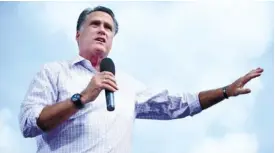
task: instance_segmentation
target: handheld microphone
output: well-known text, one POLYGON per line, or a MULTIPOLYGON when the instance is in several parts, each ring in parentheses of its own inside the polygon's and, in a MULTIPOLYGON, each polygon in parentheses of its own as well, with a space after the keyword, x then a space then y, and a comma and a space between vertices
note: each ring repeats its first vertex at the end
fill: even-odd
MULTIPOLYGON (((100 66, 100 72, 105 71, 107 71, 113 73, 114 76, 115 74, 115 66, 112 60, 113 59, 107 58, 105 58, 101 61, 100 66)), ((106 100, 107 110, 110 111, 114 111, 115 109, 114 97, 114 93, 106 89, 105 90, 105 94, 106 100)))

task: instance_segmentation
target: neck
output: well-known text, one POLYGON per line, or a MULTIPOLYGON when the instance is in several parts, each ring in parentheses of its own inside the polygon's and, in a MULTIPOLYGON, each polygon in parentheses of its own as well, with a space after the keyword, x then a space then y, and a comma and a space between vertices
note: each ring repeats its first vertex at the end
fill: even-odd
POLYGON ((93 67, 98 71, 100 70, 100 63, 101 61, 104 57, 97 55, 93 55, 81 54, 80 52, 80 56, 81 56, 86 59, 89 60, 93 67))
POLYGON ((101 60, 103 59, 98 56, 92 56, 90 57, 92 58, 88 59, 91 63, 94 68, 98 71, 99 71, 100 65, 101 60))

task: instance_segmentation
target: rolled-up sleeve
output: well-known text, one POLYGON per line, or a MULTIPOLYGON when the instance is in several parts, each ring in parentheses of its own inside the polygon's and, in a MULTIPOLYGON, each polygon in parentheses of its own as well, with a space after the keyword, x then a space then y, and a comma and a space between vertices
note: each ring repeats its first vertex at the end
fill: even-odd
POLYGON ((31 82, 31 83, 23 101, 21 104, 19 116, 20 129, 24 137, 34 137, 39 135, 43 133, 43 131, 38 127, 37 123, 37 119, 45 106, 50 105, 55 101, 57 97, 56 94, 57 92, 55 82, 54 84, 55 77, 51 71, 50 72, 51 69, 45 65, 44 65, 42 69, 37 73, 31 82))
POLYGON ((151 89, 147 89, 138 93, 136 96, 136 104, 135 106, 136 118, 141 119, 167 120, 183 118, 187 116, 192 116, 197 114, 201 112, 202 110, 199 100, 198 93, 190 94, 192 93, 171 93, 168 89, 156 90, 151 89))

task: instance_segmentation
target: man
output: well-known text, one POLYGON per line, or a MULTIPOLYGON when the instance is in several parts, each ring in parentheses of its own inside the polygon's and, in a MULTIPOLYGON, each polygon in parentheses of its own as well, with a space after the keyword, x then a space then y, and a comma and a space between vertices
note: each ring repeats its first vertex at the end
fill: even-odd
POLYGON ((100 6, 93 9, 86 9, 80 15, 77 24, 76 40, 79 48, 79 55, 76 59, 67 61, 49 63, 44 65, 40 72, 35 76, 31 84, 24 100, 21 106, 20 119, 20 126, 24 137, 36 137, 38 149, 37 153, 85 153, 131 153, 131 148, 132 130, 135 118, 142 119, 168 120, 182 118, 194 115, 229 97, 250 93, 250 89, 243 88, 246 83, 252 79, 261 75, 263 69, 259 68, 251 71, 231 84, 221 88, 205 91, 194 94, 187 93, 177 94, 170 93, 167 89, 159 90, 146 89, 143 87, 132 89, 127 80, 119 73, 115 76, 109 72, 99 72, 99 66, 102 59, 108 56, 110 49, 111 51, 113 37, 118 33, 118 24, 112 11, 105 7, 100 6), (115 92, 116 109, 112 112, 107 112, 103 89, 107 89, 115 92))

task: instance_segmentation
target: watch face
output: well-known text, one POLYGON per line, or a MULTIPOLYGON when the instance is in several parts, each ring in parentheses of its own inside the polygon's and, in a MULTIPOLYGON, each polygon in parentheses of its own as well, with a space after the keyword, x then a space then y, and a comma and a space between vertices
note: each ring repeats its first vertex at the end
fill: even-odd
POLYGON ((71 98, 71 100, 76 107, 76 108, 80 109, 84 107, 84 106, 81 101, 81 95, 77 93, 78 94, 74 94, 71 98))
POLYGON ((74 94, 72 97, 72 101, 76 101, 80 100, 80 96, 81 98, 80 94, 74 94))

